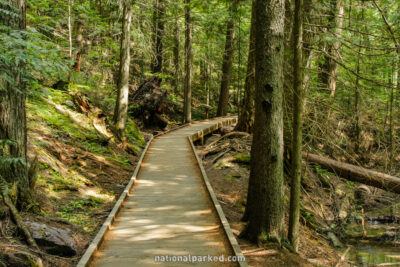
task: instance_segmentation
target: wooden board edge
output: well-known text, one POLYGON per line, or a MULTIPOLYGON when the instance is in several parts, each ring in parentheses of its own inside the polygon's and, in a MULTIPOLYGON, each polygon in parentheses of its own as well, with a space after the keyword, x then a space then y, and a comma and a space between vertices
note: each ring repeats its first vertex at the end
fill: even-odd
MULTIPOLYGON (((240 257, 245 259, 244 255, 241 250, 239 245, 230 227, 229 223, 226 218, 217 198, 213 190, 210 182, 204 168, 202 163, 198 155, 190 135, 188 136, 188 140, 192 148, 194 154, 196 158, 198 166, 202 174, 203 182, 205 183, 209 196, 214 204, 214 208, 217 213, 221 223, 224 229, 224 233, 225 233, 231 247, 236 257, 240 257)), ((241 267, 248 267, 246 261, 238 261, 237 264, 241 267)))

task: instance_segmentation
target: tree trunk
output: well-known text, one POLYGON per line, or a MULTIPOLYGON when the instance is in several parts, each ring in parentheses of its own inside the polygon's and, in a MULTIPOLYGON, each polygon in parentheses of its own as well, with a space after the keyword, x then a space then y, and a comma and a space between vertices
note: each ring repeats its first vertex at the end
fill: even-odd
POLYGON ((78 72, 82 71, 81 70, 81 61, 84 50, 84 44, 83 29, 83 25, 82 21, 76 20, 74 25, 74 29, 73 31, 75 35, 75 37, 74 44, 75 48, 72 54, 72 58, 76 58, 76 59, 74 66, 74 70, 78 72))
POLYGON ((256 35, 255 39, 256 45, 256 98, 254 132, 251 153, 251 166, 249 188, 251 196, 246 206, 249 222, 242 235, 250 240, 258 242, 268 240, 280 242, 284 235, 283 221, 284 217, 283 188, 283 81, 284 22, 285 18, 285 5, 284 0, 256 0, 256 35))
POLYGON ((364 168, 341 162, 327 158, 317 155, 305 153, 302 153, 302 157, 306 160, 312 163, 317 164, 323 168, 333 171, 336 175, 351 181, 362 183, 367 185, 376 187, 385 190, 397 193, 400 193, 400 178, 386 174, 370 170, 364 168))
MULTIPOLYGON (((331 58, 327 59, 328 61, 328 75, 327 86, 330 93, 331 99, 333 99, 335 95, 336 91, 336 83, 338 71, 338 64, 334 59, 338 59, 340 54, 341 42, 340 40, 336 40, 331 44, 329 45, 329 49, 328 53, 334 58, 332 60, 331 58)), ((333 20, 332 30, 335 38, 341 39, 344 16, 344 8, 342 0, 335 0, 331 2, 332 6, 333 14, 332 20, 333 20)))
MULTIPOLYGON (((361 130, 360 105, 361 100, 360 93, 361 89, 359 84, 360 66, 360 60, 362 49, 361 50, 363 37, 360 32, 359 35, 359 41, 357 53, 357 61, 355 87, 354 102, 355 124, 355 134, 356 138, 355 143, 355 152, 358 153, 361 139, 361 130)), ((361 20, 362 21, 358 20, 358 23, 363 23, 364 17, 364 6, 362 6, 361 16, 361 20)))
POLYGON ((77 55, 76 59, 76 63, 75 64, 74 69, 76 72, 80 72, 81 70, 81 64, 82 54, 80 51, 77 55))
POLYGON ((254 121, 254 112, 255 78, 255 22, 255 0, 253 0, 252 5, 252 13, 251 22, 249 51, 247 65, 247 73, 245 83, 245 88, 244 93, 241 110, 238 120, 238 123, 235 129, 235 131, 251 132, 254 121))
MULTIPOLYGON (((329 8, 324 15, 328 17, 328 28, 323 29, 324 32, 330 32, 330 36, 328 36, 334 40, 325 41, 320 44, 324 52, 322 55, 322 62, 320 62, 319 69, 318 78, 321 83, 326 86, 323 90, 328 92, 333 100, 336 90, 336 83, 338 68, 336 61, 339 55, 341 45, 340 40, 336 40, 341 37, 342 32, 341 28, 343 25, 344 10, 342 0, 329 0, 327 4, 329 8)), ((325 115, 328 117, 330 116, 330 108, 325 115)))
POLYGON ((176 18, 175 21, 174 40, 173 54, 174 56, 174 63, 175 67, 174 72, 173 86, 175 91, 175 95, 179 93, 180 71, 180 64, 179 51, 180 47, 179 34, 179 27, 178 18, 176 18))
POLYGON ((239 0, 232 0, 230 11, 230 18, 227 24, 227 29, 225 46, 225 50, 223 59, 222 72, 222 79, 221 83, 219 101, 218 105, 217 116, 225 116, 228 110, 229 94, 229 90, 232 73, 232 65, 234 49, 235 25, 235 21, 234 17, 237 11, 239 0))
MULTIPOLYGON (((394 152, 393 135, 393 113, 394 93, 394 86, 392 83, 392 75, 393 71, 392 70, 389 79, 390 90, 389 107, 389 162, 388 166, 390 170, 392 166, 394 152)), ((397 67, 396 64, 393 64, 392 69, 393 70, 397 67)), ((395 79, 397 78, 395 74, 395 79)))
POLYGON ((303 0, 295 0, 295 12, 293 28, 293 50, 294 54, 293 65, 293 88, 294 92, 293 97, 293 126, 292 149, 291 180, 290 209, 288 237, 295 251, 297 251, 299 242, 299 225, 300 203, 300 190, 301 184, 302 158, 301 154, 302 150, 302 135, 303 113, 304 90, 303 85, 303 68, 302 64, 303 60, 302 48, 303 20, 303 0))
POLYGON ((71 4, 72 6, 71 0, 68 0, 68 31, 69 49, 69 54, 71 64, 72 62, 72 49, 73 51, 72 42, 72 34, 71 17, 71 4))
MULTIPOLYGON (((0 80, 0 116, 0 141, 8 140, 14 142, 0 148, 0 156, 7 158, 20 158, 25 164, 20 163, 9 166, 0 166, 0 172, 8 182, 15 185, 17 189, 17 208, 23 208, 32 201, 27 165, 27 139, 26 116, 26 85, 23 80, 22 75, 25 68, 22 62, 7 70, 12 81, 11 83, 6 80, 0 80)), ((26 2, 23 0, 13 0, 7 2, 16 9, 8 11, 11 13, 3 13, 0 17, 0 23, 15 30, 26 30, 26 2)))
POLYGON ((184 114, 183 123, 191 123, 191 96, 192 62, 192 54, 191 25, 190 4, 190 0, 185 0, 185 77, 184 100, 184 114))
POLYGON ((163 57, 162 53, 163 51, 163 44, 164 24, 164 20, 165 6, 163 0, 154 0, 154 7, 153 20, 154 26, 153 24, 154 30, 154 50, 155 56, 152 63, 152 73, 161 73, 162 69, 163 57))
POLYGON ((119 72, 118 89, 117 98, 113 120, 114 122, 116 134, 119 139, 123 140, 125 136, 125 130, 127 118, 128 105, 129 87, 130 54, 130 29, 132 13, 131 8, 131 0, 124 0, 123 5, 122 38, 121 36, 120 55, 120 65, 119 72))

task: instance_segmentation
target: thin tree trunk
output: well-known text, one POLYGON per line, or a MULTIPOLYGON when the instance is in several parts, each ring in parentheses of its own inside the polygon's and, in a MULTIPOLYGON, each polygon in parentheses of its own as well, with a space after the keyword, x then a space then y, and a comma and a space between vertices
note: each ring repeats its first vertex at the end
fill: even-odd
POLYGON ((68 29, 69 47, 69 55, 71 63, 72 63, 72 48, 73 50, 72 43, 72 34, 71 17, 71 1, 73 0, 68 0, 68 29))
MULTIPOLYGON (((22 77, 25 70, 25 65, 21 62, 7 70, 13 82, 5 80, 0 80, 0 86, 3 90, 0 91, 0 140, 8 140, 14 143, 6 145, 0 149, 0 156, 8 158, 20 158, 23 162, 27 163, 27 139, 26 116, 26 85, 22 77)), ((16 196, 17 207, 21 209, 27 206, 32 200, 32 195, 30 190, 30 186, 28 174, 27 164, 19 163, 13 166, 0 166, 0 172, 7 182, 15 185, 17 189, 16 196)), ((22 0, 13 0, 7 2, 16 9, 10 11, 10 16, 7 13, 0 16, 0 22, 4 25, 16 30, 26 30, 26 1, 22 0), (14 15, 11 13, 17 13, 14 15)), ((4 68, 0 65, 0 69, 4 68)))
MULTIPOLYGON (((333 31, 334 35, 334 38, 340 39, 342 35, 342 31, 344 16, 344 8, 342 0, 335 0, 334 3, 335 7, 333 15, 334 17, 334 27, 333 31)), ((330 96, 332 100, 335 96, 336 90, 336 83, 338 71, 338 65, 335 60, 328 58, 328 77, 327 86, 330 92, 330 96)), ((338 59, 340 54, 341 42, 340 40, 335 40, 331 45, 328 52, 334 59, 338 59)))
POLYGON ((72 53, 72 58, 76 59, 74 66, 74 70, 78 72, 82 71, 81 70, 81 61, 83 53, 84 45, 84 39, 82 31, 83 31, 83 23, 78 20, 74 22, 74 27, 73 31, 76 37, 74 42, 75 44, 75 48, 73 52, 72 53))
MULTIPOLYGON (((390 91, 389 108, 389 162, 388 166, 390 170, 391 169, 392 165, 394 150, 393 139, 393 112, 394 92, 394 86, 392 83, 392 73, 389 78, 390 91)), ((392 69, 395 69, 396 67, 395 63, 394 65, 393 63, 392 69)))
POLYGON ((191 25, 190 4, 190 0, 185 0, 185 73, 184 108, 184 114, 183 123, 191 123, 191 96, 192 62, 192 54, 191 25))
POLYGON ((359 47, 358 52, 357 64, 356 73, 355 89, 354 98, 354 102, 355 122, 355 132, 356 138, 355 147, 355 151, 358 152, 360 143, 361 132, 360 117, 360 89, 359 82, 360 62, 360 49, 359 47))
POLYGON ((173 55, 174 53, 174 63, 175 67, 174 72, 174 78, 173 80, 174 82, 173 87, 174 85, 175 94, 178 94, 179 90, 180 73, 179 50, 180 46, 179 35, 179 27, 178 18, 176 18, 175 21, 174 40, 173 55))
POLYGON ((80 72, 81 70, 81 64, 82 54, 80 51, 77 55, 76 59, 76 63, 75 64, 74 69, 76 72, 80 72))
POLYGON ((245 85, 241 111, 239 116, 238 123, 235 129, 236 131, 251 132, 254 121, 254 112, 255 78, 255 22, 255 0, 253 0, 252 5, 252 20, 250 32, 249 52, 248 56, 247 67, 247 73, 245 81, 245 85))
POLYGON ((217 112, 217 116, 222 116, 226 115, 228 110, 229 94, 229 89, 231 80, 232 72, 232 65, 234 49, 235 27, 235 21, 234 16, 236 13, 238 6, 239 0, 232 0, 230 11, 230 18, 227 24, 227 29, 225 46, 225 50, 223 59, 222 70, 222 78, 221 83, 219 100, 217 112))
POLYGON ((284 38, 285 4, 284 0, 256 0, 256 74, 256 105, 253 141, 251 152, 251 163, 250 180, 254 184, 250 188, 252 196, 246 206, 249 222, 242 235, 252 241, 259 242, 270 240, 281 242, 284 235, 283 171, 283 62, 284 38))
POLYGON ((152 63, 152 72, 155 73, 161 73, 162 69, 163 57, 162 52, 163 54, 163 43, 164 25, 164 21, 165 5, 163 0, 154 0, 154 11, 153 15, 154 31, 154 49, 155 55, 154 59, 152 63))
MULTIPOLYGON (((360 32, 359 37, 360 39, 357 54, 357 64, 356 71, 355 90, 354 101, 355 123, 355 133, 356 137, 355 146, 355 152, 357 152, 358 154, 360 144, 361 134, 361 129, 360 108, 360 101, 361 103, 360 94, 359 76, 360 72, 360 63, 362 40, 362 36, 360 32)), ((362 10, 361 17, 361 21, 359 22, 363 23, 364 17, 364 7, 362 10)))
POLYGON ((116 104, 113 119, 115 127, 116 134, 122 141, 125 137, 125 130, 127 118, 128 105, 129 87, 130 54, 130 30, 132 14, 131 8, 131 4, 132 4, 130 0, 124 0, 123 5, 123 12, 122 33, 120 49, 120 66, 119 70, 118 91, 116 104))
POLYGON ((295 251, 297 251, 299 242, 299 225, 300 203, 300 191, 302 164, 301 166, 302 158, 302 136, 303 114, 304 91, 303 84, 303 68, 302 64, 303 60, 302 45, 303 23, 303 0, 295 0, 295 12, 293 28, 293 50, 294 54, 293 67, 293 77, 294 75, 293 86, 294 91, 293 98, 293 126, 292 149, 291 183, 290 205, 289 228, 288 237, 295 251))

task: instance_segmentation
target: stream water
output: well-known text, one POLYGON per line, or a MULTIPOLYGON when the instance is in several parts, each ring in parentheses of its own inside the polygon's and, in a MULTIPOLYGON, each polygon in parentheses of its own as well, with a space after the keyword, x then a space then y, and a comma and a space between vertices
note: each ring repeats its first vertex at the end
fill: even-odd
MULTIPOLYGON (((392 263, 388 266, 400 266, 400 246, 379 245, 388 239, 383 236, 387 236, 389 232, 393 232, 399 229, 399 224, 391 223, 378 223, 374 221, 366 224, 367 237, 371 240, 376 240, 373 242, 369 242, 365 240, 357 242, 346 255, 347 259, 354 263, 354 266, 376 266, 385 263, 392 263)), ((362 234, 362 229, 359 224, 354 223, 349 225, 346 227, 348 231, 358 235, 362 234)))
POLYGON ((361 246, 355 247, 348 252, 347 257, 350 261, 354 262, 356 266, 373 266, 378 264, 387 263, 399 263, 398 265, 390 265, 393 266, 400 266, 400 248, 398 247, 383 247, 368 245, 361 246))

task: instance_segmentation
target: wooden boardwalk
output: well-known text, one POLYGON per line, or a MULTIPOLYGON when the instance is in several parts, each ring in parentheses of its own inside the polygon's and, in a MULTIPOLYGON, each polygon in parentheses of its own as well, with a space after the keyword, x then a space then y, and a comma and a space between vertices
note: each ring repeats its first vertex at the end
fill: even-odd
POLYGON ((90 266, 110 266, 114 267, 135 266, 190 266, 194 265, 209 266, 239 266, 239 263, 213 263, 204 258, 196 260, 201 262, 171 262, 174 256, 183 261, 188 260, 189 255, 194 256, 219 256, 224 255, 224 259, 235 254, 230 241, 216 210, 213 202, 203 180, 203 177, 190 143, 188 137, 212 126, 220 125, 228 118, 222 118, 214 120, 201 122, 168 133, 153 139, 144 157, 134 186, 122 203, 121 210, 116 217, 112 225, 102 239, 102 243, 88 262, 77 266, 86 266, 90 261, 90 266))

